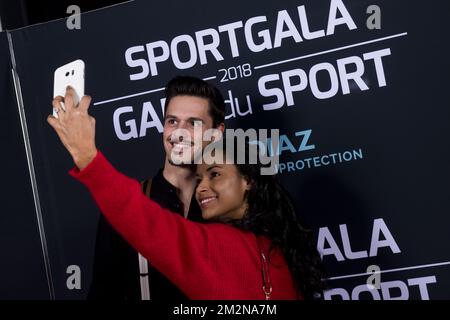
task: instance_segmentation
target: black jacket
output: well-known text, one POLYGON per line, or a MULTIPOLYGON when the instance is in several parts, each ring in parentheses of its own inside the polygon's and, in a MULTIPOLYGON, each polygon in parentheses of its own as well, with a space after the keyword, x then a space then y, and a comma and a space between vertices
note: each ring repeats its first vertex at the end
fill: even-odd
MULTIPOLYGON (((96 241, 92 284, 89 291, 88 299, 117 300, 141 300, 139 268, 138 259, 138 252, 125 241, 112 227, 101 214, 98 226, 96 241)), ((162 168, 153 178, 149 197, 163 207, 183 216, 183 205, 178 196, 178 190, 163 177, 162 168)), ((151 300, 187 300, 187 297, 177 288, 163 275, 151 267, 151 261, 149 261, 149 274, 150 292, 151 300)), ((188 219, 201 222, 201 211, 193 195, 189 210, 188 219)))

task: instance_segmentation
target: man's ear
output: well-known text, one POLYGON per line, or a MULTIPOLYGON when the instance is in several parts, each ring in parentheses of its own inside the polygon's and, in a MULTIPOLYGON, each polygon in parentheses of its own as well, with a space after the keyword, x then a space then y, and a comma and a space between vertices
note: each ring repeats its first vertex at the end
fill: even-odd
POLYGON ((221 131, 223 134, 225 129, 225 125, 223 122, 221 123, 215 128, 221 131))

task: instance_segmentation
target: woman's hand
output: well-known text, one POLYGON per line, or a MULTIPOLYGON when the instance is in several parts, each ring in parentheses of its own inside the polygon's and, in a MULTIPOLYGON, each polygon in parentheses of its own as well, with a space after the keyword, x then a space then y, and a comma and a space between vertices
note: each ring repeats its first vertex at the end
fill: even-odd
POLYGON ((47 121, 51 125, 58 135, 62 143, 71 155, 76 166, 82 170, 94 159, 97 153, 95 142, 95 119, 87 113, 91 100, 91 96, 83 96, 78 105, 75 105, 74 100, 75 92, 73 88, 67 86, 65 97, 57 96, 52 102, 54 108, 58 115, 58 119, 51 115, 48 116, 47 121), (64 102, 65 110, 62 107, 61 102, 64 102))

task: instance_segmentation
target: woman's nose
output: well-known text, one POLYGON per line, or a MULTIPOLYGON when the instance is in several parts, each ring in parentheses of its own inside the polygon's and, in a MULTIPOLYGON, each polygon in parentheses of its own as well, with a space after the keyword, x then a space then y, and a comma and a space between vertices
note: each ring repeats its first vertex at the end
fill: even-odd
POLYGON ((205 192, 208 191, 209 186, 207 181, 206 180, 208 179, 202 179, 198 185, 197 188, 196 192, 200 195, 205 192))

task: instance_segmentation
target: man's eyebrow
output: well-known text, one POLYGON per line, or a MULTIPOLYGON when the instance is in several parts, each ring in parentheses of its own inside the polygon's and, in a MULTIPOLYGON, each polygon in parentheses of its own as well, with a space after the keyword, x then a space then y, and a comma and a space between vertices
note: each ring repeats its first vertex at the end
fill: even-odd
POLYGON ((172 119, 178 119, 176 116, 168 114, 166 114, 165 119, 171 118, 172 119))
POLYGON ((199 121, 204 122, 203 119, 194 117, 191 117, 187 120, 192 121, 199 121))

